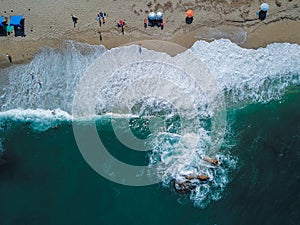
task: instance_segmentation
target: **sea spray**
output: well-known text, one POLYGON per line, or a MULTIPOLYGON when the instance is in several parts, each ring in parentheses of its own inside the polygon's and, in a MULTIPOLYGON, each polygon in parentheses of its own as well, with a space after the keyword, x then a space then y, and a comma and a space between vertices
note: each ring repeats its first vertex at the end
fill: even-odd
POLYGON ((4 112, 0 112, 0 120, 2 124, 6 124, 9 122, 8 121, 25 123, 29 125, 32 129, 38 132, 42 132, 47 130, 51 128, 55 128, 56 127, 62 123, 67 122, 71 122, 72 120, 72 116, 65 112, 60 110, 60 109, 51 110, 47 110, 37 109, 36 110, 30 109, 25 110, 17 109, 13 109, 4 112))
POLYGON ((18 108, 25 109, 54 109, 58 108, 67 112, 71 112, 74 90, 86 68, 97 58, 101 56, 106 49, 102 46, 95 46, 77 43, 73 41, 65 41, 57 51, 48 47, 43 47, 29 64, 14 67, 6 74, 1 75, 9 77, 9 84, 4 89, 5 93, 2 97, 2 102, 1 111, 5 111, 18 108))
MULTIPOLYGON (((71 121, 71 113, 74 91, 84 72, 93 62, 101 57, 106 50, 101 47, 82 44, 74 42, 66 42, 58 52, 48 48, 43 48, 30 64, 13 67, 8 74, 10 84, 4 87, 4 92, 1 96, 1 108, 0 121, 8 121, 8 120, 28 123, 30 127, 36 131, 41 132, 59 125, 65 121, 71 121)), ((206 99, 202 99, 204 92, 198 91, 197 100, 201 117, 199 122, 201 126, 196 133, 181 134, 180 121, 169 102, 155 101, 144 98, 134 106, 148 102, 154 110, 148 110, 150 106, 136 107, 137 111, 124 116, 133 120, 146 120, 162 115, 168 126, 165 130, 158 130, 153 134, 149 135, 149 129, 145 129, 148 123, 132 122, 135 132, 140 132, 141 136, 148 135, 150 139, 146 143, 150 151, 148 157, 150 166, 159 163, 163 163, 159 171, 163 176, 163 185, 169 187, 172 181, 183 173, 192 171, 206 173, 212 178, 209 183, 197 186, 188 196, 197 207, 205 207, 211 200, 219 200, 228 183, 234 177, 230 174, 237 168, 238 159, 230 154, 231 146, 223 144, 220 152, 214 155, 220 160, 220 168, 212 168, 202 164, 200 155, 205 153, 213 146, 209 130, 211 126, 210 121, 214 114, 205 109, 206 99), (189 148, 189 141, 196 139, 200 142, 194 148, 189 148)), ((220 40, 209 43, 200 41, 195 43, 191 50, 208 66, 218 82, 225 96, 226 106, 232 109, 242 106, 259 102, 264 103, 274 100, 280 99, 287 89, 299 84, 300 65, 299 60, 299 45, 283 44, 273 44, 257 50, 244 49, 226 40, 220 40)), ((113 118, 122 118, 124 114, 113 113, 108 97, 105 101, 100 101, 94 109, 96 113, 113 118)), ((176 84, 183 84, 192 96, 197 92, 189 79, 183 79, 184 73, 175 73, 170 79, 178 79, 176 84)), ((122 53, 127 59, 131 57, 141 57, 137 54, 136 47, 131 47, 113 49, 113 51, 122 53)), ((117 91, 116 86, 123 83, 114 79, 118 83, 109 83, 108 90, 113 97, 117 91)), ((93 122, 96 115, 93 114, 81 119, 93 122)), ((188 65, 189 60, 184 53, 178 56, 188 65)), ((158 59, 166 60, 163 54, 156 58, 156 65, 162 65, 157 63, 158 59)), ((137 75, 126 74, 128 82, 137 75)), ((124 71, 120 70, 116 75, 121 76, 124 71)), ((140 67, 130 68, 132 72, 140 67)), ((102 83, 95 83, 96 88, 102 83)), ((156 54, 150 50, 149 54, 156 54)), ((114 61, 118 64, 118 57, 114 61)), ((147 65, 145 63, 134 66, 147 65)))
POLYGON ((192 51, 204 61, 219 82, 223 89, 227 100, 227 107, 242 107, 248 104, 259 103, 266 103, 270 101, 280 99, 288 88, 300 84, 300 45, 285 43, 276 43, 270 44, 265 48, 260 48, 256 50, 252 49, 244 49, 233 43, 228 40, 222 39, 210 43, 203 41, 196 42, 192 47, 192 51))
MULTIPOLYGON (((191 49, 208 67, 215 77, 222 88, 227 99, 226 106, 231 106, 238 105, 242 106, 248 103, 260 102, 264 103, 274 100, 278 100, 288 88, 299 84, 300 64, 300 46, 296 44, 282 43, 269 44, 266 48, 260 48, 256 50, 242 48, 227 40, 218 40, 211 42, 197 41, 191 49)), ((18 108, 25 109, 54 109, 59 108, 69 113, 71 112, 74 90, 86 68, 96 59, 100 57, 106 50, 102 47, 78 43, 71 41, 66 41, 58 51, 46 47, 41 49, 30 64, 13 67, 9 70, 5 69, 0 70, 1 76, 9 77, 9 84, 6 82, 0 83, 2 88, 0 97, 1 111, 18 108)), ((131 50, 126 52, 127 56, 132 55, 136 57, 136 52, 131 50)))

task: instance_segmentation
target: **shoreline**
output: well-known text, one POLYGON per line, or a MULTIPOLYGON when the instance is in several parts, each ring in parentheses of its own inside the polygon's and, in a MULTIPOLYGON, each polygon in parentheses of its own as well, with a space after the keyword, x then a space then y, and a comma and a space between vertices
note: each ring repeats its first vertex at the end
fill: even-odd
MULTIPOLYGON (((75 0, 76 5, 66 1, 59 0, 55 3, 42 0, 40 4, 36 4, 33 0, 29 0, 25 3, 13 0, 9 2, 1 2, 4 9, 14 8, 14 12, 9 14, 23 13, 25 18, 25 29, 26 37, 16 37, 12 35, 5 37, 0 37, 0 68, 11 66, 6 57, 6 52, 12 56, 14 64, 19 64, 31 61, 40 48, 46 46, 56 49, 66 40, 70 40, 95 45, 103 45, 108 49, 114 48, 132 43, 147 42, 147 40, 154 40, 165 41, 179 45, 185 48, 189 48, 198 40, 212 41, 216 39, 224 38, 228 39, 242 47, 256 49, 275 42, 284 42, 300 44, 300 5, 292 0, 270 1, 270 13, 264 21, 260 21, 255 14, 261 1, 244 0, 238 3, 234 1, 215 1, 209 0, 204 3, 197 2, 189 5, 173 0, 159 3, 155 0, 151 7, 147 4, 134 0, 129 1, 124 7, 120 7, 121 0, 115 0, 111 2, 88 2, 85 9, 80 0, 75 0), (149 10, 162 10, 165 15, 166 26, 164 30, 155 27, 144 29, 141 22, 149 10), (108 15, 106 23, 101 28, 89 10, 97 12, 99 8, 107 9, 108 15), (190 25, 184 24, 185 8, 193 8, 196 14, 194 22, 190 25), (126 18, 127 24, 125 28, 125 35, 121 35, 115 24, 118 18, 126 18), (78 24, 75 29, 69 16, 74 10, 79 18, 78 24), (56 7, 60 1, 69 9, 61 15, 62 9, 56 7), (99 30, 104 38, 101 44, 99 38, 99 30), (43 12, 45 5, 49 7, 43 12), (281 2, 279 7, 278 2, 281 2)), ((150 48, 160 49, 151 43, 150 48)), ((171 55, 175 53, 172 49, 171 55)))
MULTIPOLYGON (((293 44, 300 44, 300 25, 299 21, 287 20, 272 22, 268 24, 263 24, 250 33, 247 33, 247 38, 244 43, 236 43, 233 39, 231 41, 244 48, 256 49, 261 47, 265 47, 269 44, 274 43, 280 43, 287 42, 293 44), (286 37, 285 32, 289 33, 290 35, 286 37)), ((31 40, 24 40, 20 39, 12 44, 10 39, 2 41, 5 46, 6 42, 11 47, 6 50, 14 55, 14 61, 13 65, 27 63, 31 61, 36 53, 43 47, 50 47, 56 49, 67 39, 57 39, 48 38, 35 41, 31 40), (21 50, 21 55, 18 55, 21 50)), ((197 40, 203 40, 209 42, 220 38, 195 38, 196 33, 200 31, 196 30, 188 33, 180 34, 176 34, 169 40, 164 42, 181 46, 184 49, 189 49, 197 40)), ((143 38, 133 38, 129 36, 125 37, 118 37, 110 41, 103 41, 103 45, 108 49, 114 48, 130 44, 137 44, 149 41, 163 41, 160 39, 155 39, 146 36, 143 38)), ((98 40, 97 34, 90 38, 85 40, 81 38, 69 39, 72 40, 93 45, 98 45, 102 44, 98 40)), ((10 67, 11 65, 3 54, 6 54, 4 50, 0 48, 2 54, 0 57, 0 68, 10 67)), ((159 50, 158 46, 142 44, 143 47, 155 50, 159 50)), ((174 56, 174 50, 165 49, 164 52, 168 53, 172 56, 174 56)), ((226 30, 226 26, 221 25, 223 30, 226 30)), ((210 29, 218 30, 218 26, 210 29)), ((228 26, 231 29, 236 27, 228 26)))

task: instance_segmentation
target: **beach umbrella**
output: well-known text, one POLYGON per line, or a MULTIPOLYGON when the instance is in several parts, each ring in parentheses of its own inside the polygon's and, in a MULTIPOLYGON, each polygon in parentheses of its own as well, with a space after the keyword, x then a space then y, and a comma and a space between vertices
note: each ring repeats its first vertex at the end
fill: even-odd
POLYGON ((23 15, 20 15, 16 16, 10 16, 10 25, 13 26, 21 26, 21 20, 23 19, 23 15))
POLYGON ((3 26, 2 23, 5 18, 6 17, 2 16, 0 18, 0 26, 3 26))
POLYGON ((163 13, 161 12, 157 12, 156 17, 158 20, 162 20, 163 18, 163 13))
POLYGON ((264 11, 268 11, 269 9, 269 5, 266 3, 262 3, 260 7, 261 10, 264 11))
POLYGON ((189 19, 190 18, 194 16, 194 14, 193 10, 190 9, 186 11, 186 15, 189 19))
POLYGON ((156 13, 152 12, 150 12, 148 16, 149 19, 151 20, 155 20, 156 18, 156 13))

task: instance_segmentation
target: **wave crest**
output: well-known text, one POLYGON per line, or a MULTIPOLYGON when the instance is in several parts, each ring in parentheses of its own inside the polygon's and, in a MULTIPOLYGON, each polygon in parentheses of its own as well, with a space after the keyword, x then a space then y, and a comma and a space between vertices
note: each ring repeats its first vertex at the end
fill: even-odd
MULTIPOLYGON (((185 86, 188 94, 196 96, 196 101, 200 102, 196 109, 202 112, 199 123, 201 128, 182 134, 175 117, 176 112, 168 102, 145 99, 132 106, 136 111, 131 124, 135 132, 144 132, 141 136, 146 134, 150 136, 145 144, 150 151, 149 158, 150 166, 158 165, 158 172, 163 178, 163 185, 169 187, 173 180, 181 180, 186 173, 205 173, 212 179, 207 183, 198 183, 188 196, 197 207, 205 207, 211 200, 219 200, 223 191, 232 178, 231 172, 237 169, 237 159, 219 150, 215 155, 220 162, 220 167, 212 167, 204 163, 201 157, 210 153, 209 149, 213 148, 214 143, 211 138, 212 134, 209 130, 211 117, 218 116, 212 112, 207 113, 205 94, 198 90, 197 84, 188 81, 185 73, 181 73, 175 71, 170 80, 177 78, 177 83, 185 86), (164 115, 168 125, 168 129, 160 130, 152 134, 144 128, 145 123, 139 123, 137 113, 146 121, 148 117, 160 115, 161 112, 169 113, 173 118, 168 118, 169 115, 164 115), (195 142, 196 139, 197 146, 190 148, 190 142, 195 142), (151 110, 152 106, 161 107, 161 110, 151 110)), ((29 122, 32 129, 41 132, 56 126, 65 121, 72 121, 72 105, 75 89, 87 68, 96 60, 100 60, 106 50, 102 47, 66 41, 58 51, 48 48, 44 48, 36 55, 31 63, 0 71, 0 73, 8 72, 9 84, 0 87, 2 90, 0 100, 0 130, 5 121, 9 120, 23 122, 29 122)), ((177 62, 183 61, 188 65, 191 51, 205 63, 215 77, 225 96, 226 106, 234 108, 254 103, 263 103, 280 99, 286 90, 292 86, 300 84, 300 46, 295 44, 277 43, 255 50, 241 48, 227 40, 219 40, 209 43, 202 41, 196 42, 188 53, 183 53, 177 56, 177 62)), ((109 100, 117 94, 117 89, 112 89, 124 85, 124 79, 116 83, 117 79, 112 79, 109 88, 103 88, 103 93, 108 93, 105 101, 99 102, 95 109, 99 114, 109 115, 114 118, 124 116, 113 114, 109 100)), ((137 47, 130 46, 125 49, 118 48, 111 51, 126 56, 121 59, 125 61, 131 56, 137 58, 137 47)), ((159 55, 154 59, 173 60, 165 55, 146 51, 142 51, 152 56, 159 55)), ((128 82, 135 77, 131 74, 125 73, 131 70, 125 70, 115 74, 115 76, 125 74, 128 82)), ((145 61, 142 66, 133 68, 145 71, 145 61)), ((186 107, 186 102, 178 98, 181 105, 186 107)), ((87 87, 91 85, 97 86, 100 82, 94 84, 92 79, 87 87)), ((0 154, 3 150, 2 141, 0 137, 0 154)), ((129 87, 127 97, 133 93, 129 87)), ((84 118, 90 121, 95 115, 84 118)), ((218 108, 217 104, 212 107, 213 111, 218 108)), ((207 90, 215 87, 207 85, 207 90)), ((185 197, 180 197, 178 201, 182 201, 185 197)), ((156 67, 164 64, 156 63, 156 67)), ((141 92, 145 90, 140 85, 141 92)), ((173 95, 170 90, 167 94, 173 95)), ((163 73, 160 78, 165 78, 163 73)), ((116 63, 119 59, 114 59, 116 63)), ((193 124, 188 124, 193 128, 193 124)))

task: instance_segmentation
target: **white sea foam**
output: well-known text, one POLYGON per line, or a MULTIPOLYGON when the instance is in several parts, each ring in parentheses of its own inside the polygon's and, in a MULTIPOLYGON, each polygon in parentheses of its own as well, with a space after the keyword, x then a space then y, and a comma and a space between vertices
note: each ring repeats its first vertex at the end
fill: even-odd
POLYGON ((5 93, 0 101, 1 112, 16 108, 31 109, 54 109, 59 108, 70 113, 71 112, 74 90, 85 70, 96 58, 101 56, 105 51, 105 47, 93 46, 85 44, 81 44, 71 41, 67 41, 62 44, 58 52, 52 49, 47 47, 42 48, 38 54, 34 58, 32 62, 28 64, 12 68, 7 74, 7 70, 4 70, 5 74, 0 74, 3 76, 7 76, 9 80, 9 85, 2 87, 5 93))
MULTIPOLYGON (((296 44, 280 43, 271 44, 266 47, 255 50, 242 48, 233 43, 228 40, 218 40, 210 43, 203 41, 196 42, 191 49, 193 53, 199 57, 208 67, 215 76, 227 97, 226 105, 260 102, 267 102, 271 100, 280 98, 286 89, 290 86, 300 84, 299 78, 300 70, 300 46, 296 44)), ((10 70, 4 70, 0 71, 1 76, 7 76, 10 84, 3 87, 0 83, 1 94, 0 101, 1 112, 16 108, 31 109, 52 109, 59 108, 71 114, 73 96, 75 88, 86 69, 97 59, 101 61, 102 54, 107 51, 102 47, 80 44, 72 41, 68 41, 64 43, 59 51, 55 51, 49 48, 43 48, 34 58, 30 64, 15 67, 10 70)), ((139 57, 135 48, 127 47, 125 52, 121 50, 126 47, 121 47, 113 50, 120 58, 112 58, 116 65, 120 65, 122 58, 130 63, 129 59, 139 57)), ((168 66, 169 56, 165 54, 145 50, 142 55, 147 55, 142 59, 145 60, 151 55, 156 57, 156 61, 166 61, 166 66, 168 66)), ((184 63, 189 64, 189 59, 183 58, 189 54, 182 53, 179 57, 184 63)), ((180 83, 187 82, 181 79, 178 72, 178 79, 174 78, 174 82, 180 83)), ((127 68, 135 72, 137 64, 127 68)), ((158 69, 154 65, 152 73, 157 73, 158 69)), ((115 94, 115 90, 110 90, 111 94, 115 94)), ((151 64, 150 67, 144 68, 150 72, 151 64)), ((110 88, 115 84, 109 82, 110 88)))
MULTIPOLYGON (((218 167, 209 164, 202 160, 202 157, 206 155, 207 149, 206 145, 210 142, 209 137, 203 129, 198 132, 201 137, 197 147, 195 148, 189 148, 188 140, 191 138, 200 138, 193 136, 196 134, 186 134, 187 137, 170 133, 161 133, 152 137, 146 144, 149 144, 148 148, 151 149, 150 160, 150 165, 156 165, 157 173, 161 175, 163 179, 163 186, 168 187, 173 186, 175 181, 180 182, 186 181, 185 176, 188 175, 193 175, 204 174, 209 176, 209 182, 201 182, 198 180, 191 180, 192 183, 196 185, 196 188, 191 190, 188 196, 195 206, 202 208, 206 207, 211 201, 220 200, 223 191, 232 178, 231 174, 237 167, 238 159, 229 155, 230 154, 220 152, 214 156, 220 162, 218 167)), ((182 196, 179 196, 179 201, 181 201, 182 196)), ((184 199, 187 196, 183 196, 184 199)))
POLYGON ((206 64, 219 82, 228 98, 227 105, 237 104, 242 105, 249 103, 253 103, 260 102, 264 103, 273 100, 279 100, 290 85, 300 85, 300 45, 285 43, 276 43, 270 44, 265 48, 260 48, 256 50, 252 49, 245 49, 238 46, 228 40, 223 39, 209 43, 202 41, 196 42, 191 48, 193 52, 201 58, 206 64))
POLYGON ((36 131, 42 132, 55 127, 61 123, 64 122, 71 122, 73 117, 66 112, 59 109, 52 110, 34 109, 36 110, 30 109, 25 109, 27 110, 19 109, 11 109, 13 110, 3 111, 5 112, 0 112, 0 125, 4 123, 8 120, 10 120, 16 122, 29 123, 31 128, 36 131))
MULTIPOLYGON (((135 118, 142 117, 146 119, 152 118, 163 112, 171 112, 171 116, 176 115, 177 111, 189 113, 185 106, 186 99, 180 99, 180 95, 170 86, 165 85, 168 90, 159 101, 149 101, 150 98, 135 99, 137 93, 142 95, 151 92, 159 93, 163 90, 156 87, 156 83, 146 77, 138 76, 141 72, 152 75, 157 74, 156 79, 162 81, 171 80, 177 86, 182 87, 183 92, 191 96, 190 102, 198 111, 198 119, 209 121, 219 115, 217 112, 220 101, 216 101, 216 95, 212 90, 219 85, 226 98, 226 105, 230 107, 237 107, 252 103, 269 101, 279 99, 290 86, 300 85, 300 45, 286 43, 269 45, 265 48, 254 50, 241 48, 227 40, 220 40, 209 43, 202 41, 196 42, 190 50, 173 58, 165 54, 144 50, 139 56, 137 46, 121 47, 107 52, 104 48, 71 42, 66 42, 58 52, 48 48, 41 50, 30 64, 14 67, 6 75, 9 79, 9 85, 1 86, 3 94, 0 98, 1 111, 0 116, 0 121, 11 120, 29 123, 32 128, 37 131, 43 131, 55 126, 64 121, 71 121, 74 115, 71 115, 74 93, 77 85, 81 82, 83 74, 93 62, 102 63, 101 71, 109 71, 118 68, 112 77, 100 76, 87 81, 84 91, 95 91, 102 94, 102 98, 97 95, 93 95, 85 99, 84 103, 96 102, 95 107, 79 120, 92 120, 101 114, 115 118, 135 118), (114 101, 122 106, 131 108, 134 104, 125 98, 131 97, 142 105, 136 113, 120 109, 114 112, 115 107, 110 100, 116 96, 122 91, 119 101, 114 101), (210 68, 212 79, 217 82, 209 82, 199 75, 194 79, 186 75, 200 71, 205 71, 202 61, 210 68), (192 52, 201 59, 197 67, 191 61, 192 52), (141 61, 127 64, 127 67, 117 68, 128 63, 130 58, 141 61), (148 109, 147 102, 156 109, 152 111, 148 109), (134 85, 138 79, 144 85, 134 85), (180 66, 187 65, 188 70, 183 70, 180 66), (106 57, 114 63, 106 63, 106 57), (170 66, 172 62, 176 64, 177 68, 170 66), (195 79, 201 84, 194 84, 195 79), (158 71, 164 71, 166 76, 158 71)), ((236 167, 237 160, 221 152, 211 151, 216 145, 212 137, 212 132, 204 126, 199 128, 191 122, 189 132, 181 133, 177 131, 181 129, 173 123, 166 129, 151 134, 147 140, 146 145, 152 151, 149 155, 150 165, 160 164, 158 171, 163 178, 163 185, 168 186, 172 179, 182 179, 183 174, 198 173, 203 173, 212 177, 207 184, 198 184, 189 196, 196 206, 204 207, 212 200, 220 200, 222 192, 230 180, 229 172, 236 167), (221 167, 213 168, 202 161, 201 156, 212 152, 219 159, 221 167), (190 144, 196 140, 197 144, 192 149, 190 144)), ((223 136, 222 132, 216 136, 223 136)))

